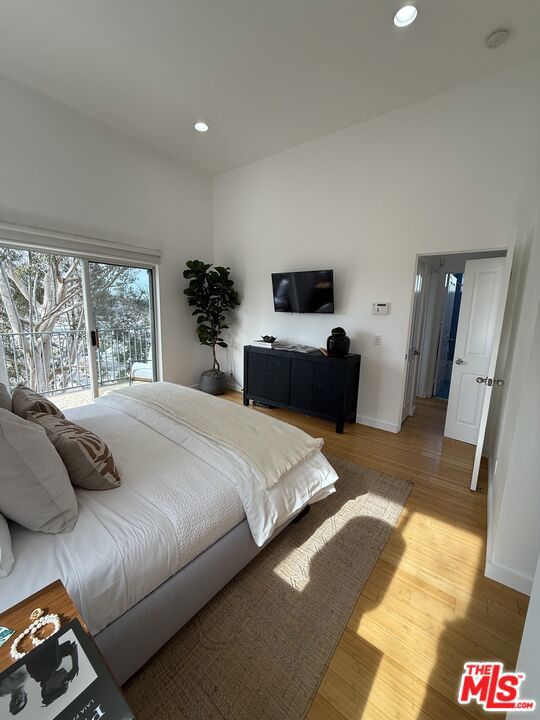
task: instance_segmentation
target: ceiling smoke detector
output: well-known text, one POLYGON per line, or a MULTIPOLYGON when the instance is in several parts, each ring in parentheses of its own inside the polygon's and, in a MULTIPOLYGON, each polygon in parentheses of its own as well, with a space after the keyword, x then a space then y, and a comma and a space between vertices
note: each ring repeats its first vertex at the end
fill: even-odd
POLYGON ((487 38, 485 42, 487 48, 492 49, 496 48, 503 44, 507 39, 510 32, 506 29, 499 29, 490 34, 487 38))

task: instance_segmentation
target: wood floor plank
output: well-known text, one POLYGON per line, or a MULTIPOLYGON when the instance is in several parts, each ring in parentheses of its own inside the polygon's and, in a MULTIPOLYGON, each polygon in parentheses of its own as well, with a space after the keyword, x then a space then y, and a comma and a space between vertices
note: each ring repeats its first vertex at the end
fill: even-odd
POLYGON ((320 693, 317 693, 304 720, 345 720, 344 716, 329 703, 325 699, 320 693))
MULTIPOLYGON (((473 659, 502 659, 509 668, 515 664, 529 598, 484 576, 486 531, 487 467, 482 462, 478 492, 472 493, 468 487, 474 454, 473 446, 444 438, 445 400, 417 400, 417 414, 406 421, 398 435, 355 424, 346 425, 344 435, 337 435, 331 423, 286 411, 257 409, 292 424, 325 441, 324 452, 410 481, 413 485, 411 495, 390 540, 359 597, 309 711, 307 720, 454 720, 486 717, 477 705, 461 706, 457 704, 457 690, 464 662, 473 659)), ((226 399, 241 403, 240 393, 226 393, 226 399)))

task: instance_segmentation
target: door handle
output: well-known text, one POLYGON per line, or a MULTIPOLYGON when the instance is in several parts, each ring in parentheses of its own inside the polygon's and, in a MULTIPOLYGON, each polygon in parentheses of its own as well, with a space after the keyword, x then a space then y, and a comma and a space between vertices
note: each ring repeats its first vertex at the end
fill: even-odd
POLYGON ((460 358, 458 358, 455 360, 455 364, 459 365, 463 365, 464 364, 464 360, 460 358))
POLYGON ((419 350, 415 349, 414 351, 414 355, 416 356, 420 356, 421 354, 419 350))
MULTIPOLYGON (((480 376, 476 378, 476 382, 479 384, 486 384, 486 386, 491 387, 493 384, 493 379, 488 377, 482 377, 480 376)), ((498 384, 497 382, 496 380, 496 384, 498 384)))

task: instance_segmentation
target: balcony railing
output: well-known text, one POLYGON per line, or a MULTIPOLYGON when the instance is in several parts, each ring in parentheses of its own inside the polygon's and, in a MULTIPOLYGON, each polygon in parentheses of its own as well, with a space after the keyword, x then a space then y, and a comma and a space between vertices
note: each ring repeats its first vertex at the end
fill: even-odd
MULTIPOLYGON (((48 332, 0 333, 0 365, 12 388, 21 381, 43 394, 57 394, 72 390, 89 388, 91 383, 90 364, 86 334, 83 330, 57 330, 48 332)), ((97 365, 98 381, 101 386, 129 379, 133 361, 147 361, 152 355, 152 336, 150 327, 131 328, 100 327, 97 354, 97 365)))

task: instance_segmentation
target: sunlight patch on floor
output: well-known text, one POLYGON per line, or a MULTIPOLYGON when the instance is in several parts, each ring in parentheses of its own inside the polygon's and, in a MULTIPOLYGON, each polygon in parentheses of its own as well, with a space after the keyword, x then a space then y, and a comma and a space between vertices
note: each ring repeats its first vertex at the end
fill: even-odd
MULTIPOLYGON (((281 580, 296 591, 301 592, 305 589, 310 580, 310 568, 313 560, 344 528, 351 521, 351 517, 348 513, 344 512, 326 519, 318 528, 318 534, 322 541, 316 544, 311 537, 294 549, 276 565, 273 571, 281 580), (295 568, 295 577, 291 577, 291 563, 295 568)), ((363 515, 356 515, 354 519, 360 519, 364 517, 372 517, 367 513, 363 515)), ((355 502, 355 500, 351 500, 344 503, 343 508, 355 502)))

